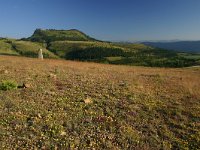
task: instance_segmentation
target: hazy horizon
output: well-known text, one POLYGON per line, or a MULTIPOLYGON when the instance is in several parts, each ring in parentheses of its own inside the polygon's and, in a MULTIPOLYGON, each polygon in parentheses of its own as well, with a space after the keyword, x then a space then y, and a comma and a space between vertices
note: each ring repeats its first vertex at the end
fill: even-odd
POLYGON ((176 40, 180 41, 187 40, 193 41, 200 40, 200 32, 199 28, 200 24, 200 1, 194 0, 156 0, 152 1, 146 0, 108 0, 110 1, 102 0, 101 1, 87 0, 83 1, 79 0, 22 0, 15 1, 11 0, 2 0, 0 3, 1 16, 0 27, 0 37, 19 38, 27 37, 31 36, 36 28, 49 29, 77 29, 82 31, 90 36, 100 40, 113 41, 126 41, 130 42, 143 41, 167 41, 176 40))

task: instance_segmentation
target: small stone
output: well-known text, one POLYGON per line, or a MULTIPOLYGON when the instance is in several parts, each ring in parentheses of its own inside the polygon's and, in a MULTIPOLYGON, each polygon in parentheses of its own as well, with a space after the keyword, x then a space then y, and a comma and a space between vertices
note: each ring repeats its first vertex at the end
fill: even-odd
POLYGON ((49 73, 49 77, 55 79, 58 77, 56 75, 51 73, 50 75, 49 73))
POLYGON ((4 70, 4 73, 7 74, 8 74, 8 70, 4 70))
POLYGON ((89 98, 88 98, 84 100, 85 104, 91 104, 92 102, 93 101, 89 98))
POLYGON ((67 133, 64 131, 63 130, 60 134, 61 136, 65 136, 67 133))
POLYGON ((56 92, 49 91, 45 91, 46 94, 48 95, 52 95, 52 96, 56 95, 56 92))
POLYGON ((39 118, 43 118, 42 117, 40 113, 38 113, 37 117, 39 118))
POLYGON ((120 81, 119 86, 125 86, 127 84, 123 82, 121 82, 120 81))
POLYGON ((23 83, 23 88, 30 88, 31 86, 31 84, 25 83, 23 83))

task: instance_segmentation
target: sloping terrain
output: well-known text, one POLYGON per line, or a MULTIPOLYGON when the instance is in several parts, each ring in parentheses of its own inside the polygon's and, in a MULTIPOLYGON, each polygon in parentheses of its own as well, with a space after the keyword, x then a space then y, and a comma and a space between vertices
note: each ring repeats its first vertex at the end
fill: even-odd
POLYGON ((200 149, 200 123, 200 90, 200 68, 169 69, 136 67, 121 66, 58 60, 47 60, 41 61, 37 59, 17 57, 0 56, 0 82, 5 81, 14 80, 20 88, 7 91, 0 91, 0 149, 104 149, 189 149, 200 149), (21 88, 22 83, 26 84, 26 88, 21 88))

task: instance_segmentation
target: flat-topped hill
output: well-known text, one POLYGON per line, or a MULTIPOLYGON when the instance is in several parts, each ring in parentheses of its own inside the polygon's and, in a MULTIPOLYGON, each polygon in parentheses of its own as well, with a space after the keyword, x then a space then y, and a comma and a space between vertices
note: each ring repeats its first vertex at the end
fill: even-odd
POLYGON ((94 41, 96 40, 90 37, 84 33, 80 31, 75 29, 67 30, 58 30, 50 29, 44 30, 40 29, 36 29, 32 36, 27 39, 30 40, 34 42, 47 42, 47 43, 55 41, 66 41, 64 40, 71 41, 94 41))

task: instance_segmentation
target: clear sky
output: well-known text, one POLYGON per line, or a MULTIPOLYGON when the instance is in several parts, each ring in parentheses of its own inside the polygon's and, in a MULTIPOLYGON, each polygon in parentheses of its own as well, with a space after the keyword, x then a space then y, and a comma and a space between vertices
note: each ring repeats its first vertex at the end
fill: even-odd
POLYGON ((172 40, 176 39, 183 40, 200 40, 200 0, 0 0, 0 37, 8 37, 21 38, 30 36, 36 28, 51 29, 78 29, 93 37, 101 40, 118 41, 127 41, 150 40, 172 40))

